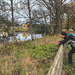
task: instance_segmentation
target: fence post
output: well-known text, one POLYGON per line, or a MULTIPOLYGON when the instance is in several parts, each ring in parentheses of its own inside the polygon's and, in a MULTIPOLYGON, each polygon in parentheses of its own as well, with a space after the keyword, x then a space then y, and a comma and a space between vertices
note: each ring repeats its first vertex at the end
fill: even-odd
POLYGON ((51 67, 50 68, 50 69, 47 75, 61 75, 62 71, 63 59, 64 52, 63 47, 63 45, 61 45, 58 51, 53 63, 51 67))

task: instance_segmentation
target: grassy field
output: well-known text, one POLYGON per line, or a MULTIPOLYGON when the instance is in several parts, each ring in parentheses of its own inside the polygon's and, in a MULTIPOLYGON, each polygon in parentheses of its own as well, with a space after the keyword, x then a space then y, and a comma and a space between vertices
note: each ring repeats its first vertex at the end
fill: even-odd
MULTIPOLYGON (((15 28, 15 31, 18 32, 28 32, 28 30, 19 28, 15 28)), ((13 30, 11 27, 10 31, 12 32, 13 30)))
POLYGON ((18 32, 25 32, 29 30, 19 28, 15 28, 15 31, 18 32))
MULTIPOLYGON (((18 32, 28 32, 28 30, 19 28, 15 28, 15 31, 18 32)), ((10 32, 14 32, 13 31, 12 27, 11 29, 9 29, 10 32)), ((0 29, 0 31, 5 31, 2 29, 0 29)))
MULTIPOLYGON (((45 41, 46 41, 44 44, 44 40, 43 38, 34 40, 35 41, 30 41, 30 40, 25 42, 19 41, 21 42, 11 42, 6 44, 6 42, 1 49, 1 46, 0 49, 0 74, 3 75, 46 75, 49 70, 49 69, 53 62, 54 58, 55 57, 59 47, 57 44, 59 40, 61 40, 60 36, 58 33, 56 37, 56 35, 48 36, 46 36, 45 41)), ((69 65, 67 60, 65 63, 66 58, 65 60, 65 56, 64 58, 63 71, 63 75, 74 75, 75 69, 73 66, 75 65, 73 64, 74 65, 69 65)), ((72 62, 75 62, 75 55, 73 55, 73 59, 74 61, 72 62)), ((68 54, 68 51, 67 52, 68 54)))
POLYGON ((73 65, 68 64, 68 61, 64 60, 63 69, 63 75, 75 75, 75 55, 73 53, 73 65))
POLYGON ((64 57, 63 70, 63 75, 75 75, 75 52, 72 56, 73 60, 73 64, 72 65, 68 64, 68 54, 71 49, 70 45, 69 47, 66 51, 66 57, 64 57))
POLYGON ((1 48, 0 49, 0 74, 3 75, 46 75, 49 70, 50 67, 56 54, 58 50, 58 45, 54 44, 56 45, 52 44, 46 45, 31 45, 35 42, 29 41, 25 42, 21 42, 17 43, 18 42, 12 43, 8 43, 7 47, 6 44, 1 48))
POLYGON ((1 32, 3 30, 1 29, 0 29, 1 32))

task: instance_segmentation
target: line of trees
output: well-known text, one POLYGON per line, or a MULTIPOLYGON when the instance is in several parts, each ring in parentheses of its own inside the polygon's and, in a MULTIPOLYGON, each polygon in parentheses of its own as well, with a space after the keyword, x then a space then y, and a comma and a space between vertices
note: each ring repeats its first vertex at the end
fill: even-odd
MULTIPOLYGON (((74 3, 70 4, 64 3, 67 1, 65 0, 0 0, 0 13, 1 11, 0 16, 0 24, 1 26, 1 23, 5 23, 8 27, 8 25, 12 25, 13 27, 13 31, 14 29, 14 22, 18 22, 18 23, 22 21, 22 20, 26 22, 29 22, 31 26, 30 27, 30 31, 32 36, 32 29, 33 31, 32 25, 32 21, 35 25, 37 24, 41 24, 39 25, 44 24, 46 24, 44 25, 48 24, 52 27, 53 27, 54 34, 55 33, 60 32, 62 31, 63 23, 64 21, 65 23, 66 28, 67 26, 67 30, 72 26, 74 26, 75 15, 73 14, 75 14, 74 9, 75 5, 74 3)), ((33 36, 32 37, 33 39, 33 36)))

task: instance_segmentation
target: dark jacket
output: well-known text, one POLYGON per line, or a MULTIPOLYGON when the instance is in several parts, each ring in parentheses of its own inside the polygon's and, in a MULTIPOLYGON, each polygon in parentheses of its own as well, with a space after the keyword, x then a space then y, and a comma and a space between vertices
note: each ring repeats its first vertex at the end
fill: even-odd
MULTIPOLYGON (((62 41, 60 41, 60 45, 63 44, 63 45, 69 40, 73 40, 75 39, 71 36, 66 37, 68 36, 64 37, 64 40, 62 41)), ((68 43, 71 44, 71 43, 72 42, 68 43)), ((71 46, 72 48, 72 45, 71 46)))

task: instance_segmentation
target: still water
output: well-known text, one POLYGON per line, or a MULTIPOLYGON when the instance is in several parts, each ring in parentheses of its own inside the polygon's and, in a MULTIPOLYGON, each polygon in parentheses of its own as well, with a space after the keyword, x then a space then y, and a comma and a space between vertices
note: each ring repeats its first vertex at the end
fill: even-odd
MULTIPOLYGON (((23 41, 31 40, 31 34, 23 32, 15 32, 16 40, 18 41, 22 40, 20 41, 23 41)), ((3 41, 7 41, 7 40, 11 42, 13 41, 13 35, 12 34, 14 33, 7 33, 6 31, 6 37, 2 37, 2 32, 0 32, 0 42, 3 41)), ((42 38, 42 34, 33 34, 33 38, 35 39, 42 38)))

